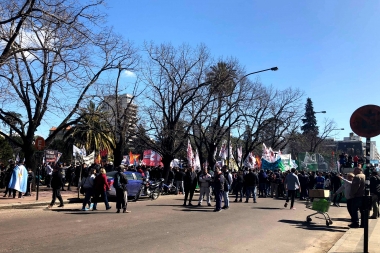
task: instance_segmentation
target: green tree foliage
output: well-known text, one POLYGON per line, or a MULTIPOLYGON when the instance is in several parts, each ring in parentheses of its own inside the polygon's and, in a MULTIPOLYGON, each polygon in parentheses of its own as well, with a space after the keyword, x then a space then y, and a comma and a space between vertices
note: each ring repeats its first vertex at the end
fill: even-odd
POLYGON ((7 140, 3 139, 5 138, 0 137, 0 162, 4 163, 6 166, 9 159, 13 159, 13 151, 7 140))
POLYGON ((307 101, 305 107, 305 112, 304 117, 302 120, 303 124, 301 127, 302 133, 305 134, 309 134, 311 133, 315 135, 318 135, 319 131, 317 124, 317 123, 314 110, 313 108, 313 104, 310 98, 307 98, 307 101))

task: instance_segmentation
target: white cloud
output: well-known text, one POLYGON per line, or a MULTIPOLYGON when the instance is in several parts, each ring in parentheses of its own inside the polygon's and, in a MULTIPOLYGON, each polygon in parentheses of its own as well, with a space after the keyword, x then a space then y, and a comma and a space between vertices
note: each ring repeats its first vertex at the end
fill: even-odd
POLYGON ((127 70, 125 70, 124 73, 125 76, 128 77, 136 77, 136 74, 134 72, 127 70))

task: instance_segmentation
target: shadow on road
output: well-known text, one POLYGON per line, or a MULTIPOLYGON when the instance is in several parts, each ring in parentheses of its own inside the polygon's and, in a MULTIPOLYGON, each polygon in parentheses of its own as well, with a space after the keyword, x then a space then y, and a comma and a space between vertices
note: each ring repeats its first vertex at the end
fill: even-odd
POLYGON ((278 210, 283 209, 285 208, 279 207, 252 207, 252 209, 257 209, 272 210, 278 210))
POLYGON ((289 220, 281 219, 283 220, 279 220, 279 222, 286 223, 290 224, 298 228, 309 230, 320 230, 334 232, 346 232, 348 229, 348 227, 334 226, 332 226, 318 225, 312 222, 301 221, 289 220))

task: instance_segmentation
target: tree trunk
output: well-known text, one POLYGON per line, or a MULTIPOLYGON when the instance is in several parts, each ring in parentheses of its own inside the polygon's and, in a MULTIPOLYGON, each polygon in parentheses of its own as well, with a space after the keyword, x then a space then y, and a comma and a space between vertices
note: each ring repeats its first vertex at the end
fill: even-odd
POLYGON ((170 168, 170 165, 171 161, 175 158, 171 155, 163 155, 162 160, 163 165, 164 163, 164 169, 163 174, 165 181, 166 183, 168 179, 168 176, 170 168))

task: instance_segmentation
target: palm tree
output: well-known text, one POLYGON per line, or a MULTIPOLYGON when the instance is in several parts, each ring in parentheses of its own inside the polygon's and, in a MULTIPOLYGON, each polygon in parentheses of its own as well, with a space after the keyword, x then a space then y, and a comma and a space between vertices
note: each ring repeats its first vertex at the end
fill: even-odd
POLYGON ((85 110, 80 114, 80 118, 77 124, 65 133, 65 141, 71 139, 74 144, 80 145, 84 145, 86 150, 96 150, 105 149, 110 150, 114 147, 115 143, 112 132, 110 130, 109 123, 105 119, 100 106, 96 106, 92 100, 85 110))
POLYGON ((216 95, 220 99, 224 97, 225 96, 231 95, 234 89, 235 84, 235 80, 237 76, 236 71, 232 65, 228 63, 224 62, 218 62, 217 65, 211 66, 211 71, 207 73, 207 81, 211 83, 210 88, 210 93, 216 95))

